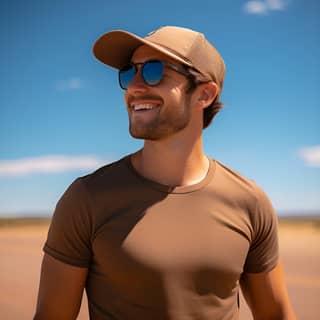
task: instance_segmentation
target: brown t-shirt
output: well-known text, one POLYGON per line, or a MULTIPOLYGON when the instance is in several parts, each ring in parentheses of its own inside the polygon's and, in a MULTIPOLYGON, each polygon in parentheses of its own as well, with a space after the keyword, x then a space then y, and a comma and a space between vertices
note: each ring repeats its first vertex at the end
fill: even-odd
POLYGON ((256 184, 214 160, 210 160, 210 168, 204 180, 192 186, 168 187, 146 179, 136 172, 128 156, 116 162, 103 167, 92 174, 75 180, 58 202, 43 251, 62 262, 76 266, 89 268, 86 289, 89 305, 90 318, 96 320, 152 319, 156 320, 213 319, 238 320, 238 302, 239 280, 243 272, 255 273, 269 271, 276 265, 278 257, 277 221, 273 208, 265 194, 256 184))

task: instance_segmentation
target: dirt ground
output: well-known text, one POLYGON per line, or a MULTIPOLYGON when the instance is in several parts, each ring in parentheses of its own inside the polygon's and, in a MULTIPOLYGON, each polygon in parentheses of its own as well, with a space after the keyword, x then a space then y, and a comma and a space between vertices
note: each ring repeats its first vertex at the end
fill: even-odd
MULTIPOLYGON (((35 309, 42 255, 42 246, 45 240, 48 227, 48 224, 32 224, 26 225, 0 225, 0 254, 1 258, 0 269, 0 319, 7 320, 18 320, 31 319, 35 309)), ((280 225, 280 248, 286 274, 286 278, 290 297, 297 315, 297 319, 308 320, 320 320, 320 228, 308 223, 288 223, 280 225)), ((252 318, 248 309, 242 300, 240 320, 251 320, 252 318)), ((78 319, 83 320, 88 319, 87 304, 84 299, 78 319)))

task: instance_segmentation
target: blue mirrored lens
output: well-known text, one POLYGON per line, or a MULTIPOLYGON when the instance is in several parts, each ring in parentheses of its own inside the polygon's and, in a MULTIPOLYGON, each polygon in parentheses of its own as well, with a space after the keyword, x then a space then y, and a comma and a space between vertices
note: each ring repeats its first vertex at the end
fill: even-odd
POLYGON ((146 84, 151 85, 156 85, 161 81, 163 74, 163 63, 160 61, 148 61, 143 65, 142 70, 142 75, 144 80, 146 84))
POLYGON ((122 89, 127 89, 130 83, 134 77, 135 73, 135 67, 132 65, 128 65, 128 66, 122 69, 119 73, 119 83, 122 89))

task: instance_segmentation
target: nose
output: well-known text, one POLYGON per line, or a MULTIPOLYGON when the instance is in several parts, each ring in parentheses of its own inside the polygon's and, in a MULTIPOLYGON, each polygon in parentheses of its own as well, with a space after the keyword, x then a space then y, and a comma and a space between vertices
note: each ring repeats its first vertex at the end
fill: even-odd
POLYGON ((144 81, 141 74, 141 68, 138 68, 138 69, 133 78, 129 84, 127 89, 127 93, 132 94, 136 94, 143 93, 147 91, 147 86, 144 81))

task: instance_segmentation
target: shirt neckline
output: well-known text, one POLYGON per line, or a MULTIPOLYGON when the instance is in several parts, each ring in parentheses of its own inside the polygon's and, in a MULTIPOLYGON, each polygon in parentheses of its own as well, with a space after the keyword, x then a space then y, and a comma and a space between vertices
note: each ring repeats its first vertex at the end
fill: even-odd
POLYGON ((145 185, 149 187, 158 191, 170 194, 183 194, 193 192, 201 189, 205 187, 213 178, 216 168, 216 163, 214 159, 208 158, 209 162, 209 166, 208 171, 205 177, 200 181, 194 184, 185 186, 170 186, 161 184, 155 181, 149 179, 143 176, 138 172, 136 170, 132 164, 131 159, 131 154, 123 158, 129 171, 145 185))

